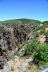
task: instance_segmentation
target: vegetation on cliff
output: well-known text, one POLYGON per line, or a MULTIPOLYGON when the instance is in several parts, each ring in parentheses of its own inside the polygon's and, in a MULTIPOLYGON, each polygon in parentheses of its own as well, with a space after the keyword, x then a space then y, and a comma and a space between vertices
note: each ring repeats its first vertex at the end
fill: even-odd
POLYGON ((15 55, 21 56, 22 57, 27 56, 31 56, 33 58, 33 62, 37 65, 39 66, 44 64, 48 63, 48 21, 41 22, 37 20, 25 19, 16 19, 12 20, 2 21, 0 23, 0 56, 2 56, 6 59, 8 60, 13 58, 12 57, 14 58, 15 55), (13 55, 12 53, 13 51, 13 55), (10 57, 12 58, 9 58, 10 57))

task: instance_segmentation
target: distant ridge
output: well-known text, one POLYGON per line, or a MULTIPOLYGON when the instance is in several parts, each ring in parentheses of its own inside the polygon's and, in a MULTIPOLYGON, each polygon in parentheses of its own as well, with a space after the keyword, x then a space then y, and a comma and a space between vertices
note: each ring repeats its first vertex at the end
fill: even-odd
POLYGON ((4 21, 0 21, 0 25, 28 25, 39 24, 43 24, 41 23, 45 24, 43 23, 48 23, 48 21, 44 21, 42 22, 38 20, 32 19, 22 18, 20 19, 13 19, 4 21))
POLYGON ((32 19, 22 18, 20 19, 15 19, 3 21, 0 21, 0 24, 3 24, 8 25, 6 24, 11 25, 25 25, 23 24, 29 25, 36 24, 40 24, 41 22, 42 21, 32 19))

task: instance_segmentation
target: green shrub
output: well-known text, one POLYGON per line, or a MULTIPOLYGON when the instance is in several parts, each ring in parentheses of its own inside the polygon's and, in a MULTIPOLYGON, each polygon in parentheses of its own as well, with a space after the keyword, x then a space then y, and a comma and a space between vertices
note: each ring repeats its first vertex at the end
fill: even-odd
POLYGON ((39 37, 40 33, 41 32, 35 32, 34 37, 36 37, 34 38, 39 37))
POLYGON ((38 44, 36 49, 32 54, 34 62, 39 65, 42 61, 42 63, 45 62, 45 63, 48 62, 48 45, 46 44, 38 44))
POLYGON ((32 55, 33 51, 36 50, 36 47, 38 43, 35 39, 32 39, 31 41, 24 46, 24 52, 23 50, 24 54, 23 56, 30 55, 32 55))

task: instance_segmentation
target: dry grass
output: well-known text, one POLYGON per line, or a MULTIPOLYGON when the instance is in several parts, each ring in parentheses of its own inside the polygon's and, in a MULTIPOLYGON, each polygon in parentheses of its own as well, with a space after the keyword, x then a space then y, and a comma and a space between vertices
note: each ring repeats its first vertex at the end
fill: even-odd
POLYGON ((40 72, 38 68, 37 70, 37 67, 34 65, 33 65, 29 68, 28 68, 26 72, 40 72))

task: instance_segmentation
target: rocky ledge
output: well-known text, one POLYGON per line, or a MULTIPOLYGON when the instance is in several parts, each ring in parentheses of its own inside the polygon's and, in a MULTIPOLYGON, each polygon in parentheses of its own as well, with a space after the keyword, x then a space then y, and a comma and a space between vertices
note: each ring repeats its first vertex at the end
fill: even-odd
POLYGON ((32 60, 32 58, 30 57, 26 59, 17 57, 17 60, 16 58, 13 60, 8 61, 4 66, 4 69, 0 70, 0 72, 26 72, 26 71, 29 66, 29 62, 33 61, 32 60))

